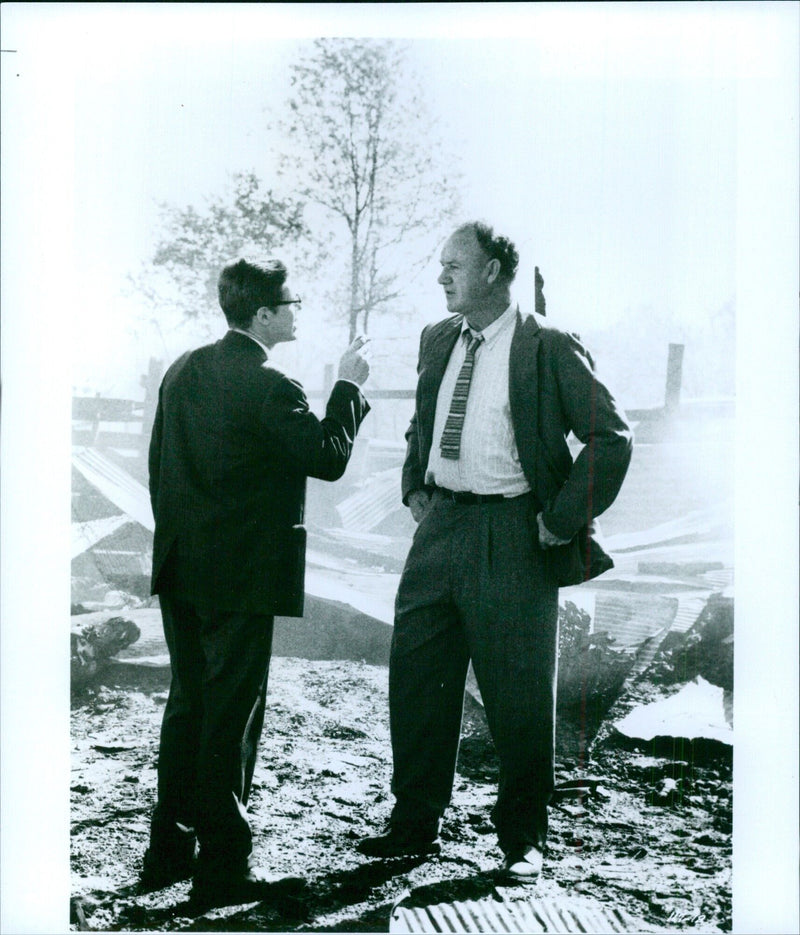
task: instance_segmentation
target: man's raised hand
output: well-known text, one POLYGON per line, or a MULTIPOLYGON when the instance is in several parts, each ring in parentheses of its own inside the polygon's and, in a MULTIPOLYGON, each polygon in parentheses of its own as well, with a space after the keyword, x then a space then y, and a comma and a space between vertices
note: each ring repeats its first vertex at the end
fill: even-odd
POLYGON ((370 368, 368 360, 369 352, 369 338, 360 334, 354 340, 341 357, 339 365, 338 378, 351 381, 361 386, 368 377, 370 368))

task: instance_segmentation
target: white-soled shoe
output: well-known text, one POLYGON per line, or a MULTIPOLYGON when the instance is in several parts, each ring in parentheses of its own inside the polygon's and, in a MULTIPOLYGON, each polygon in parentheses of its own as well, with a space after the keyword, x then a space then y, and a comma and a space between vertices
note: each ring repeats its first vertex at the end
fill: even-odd
POLYGON ((540 875, 543 864, 543 852, 534 846, 529 846, 523 850, 509 852, 504 861, 500 873, 502 877, 518 882, 527 883, 535 883, 540 875))

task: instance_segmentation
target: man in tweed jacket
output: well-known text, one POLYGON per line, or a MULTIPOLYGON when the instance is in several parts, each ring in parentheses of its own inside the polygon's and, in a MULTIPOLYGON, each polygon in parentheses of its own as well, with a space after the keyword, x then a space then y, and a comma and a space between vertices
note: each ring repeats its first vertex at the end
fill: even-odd
POLYGON ((408 442, 401 493, 418 524, 399 586, 390 663, 390 716, 394 766, 392 789, 396 800, 387 833, 360 841, 360 851, 374 858, 437 853, 439 821, 450 799, 459 742, 465 677, 471 659, 501 766, 499 792, 492 816, 504 856, 502 874, 524 882, 535 880, 541 868, 547 832, 547 804, 553 788, 558 595, 562 554, 586 525, 612 503, 622 484, 631 456, 631 433, 610 392, 596 379, 590 355, 573 336, 544 326, 511 302, 510 288, 519 262, 515 245, 481 222, 461 225, 442 248, 440 277, 450 317, 426 328, 421 337, 415 412, 406 436, 408 442), (442 443, 461 369, 475 336, 479 336, 457 457, 442 443), (586 445, 573 463, 567 443, 570 430, 586 445))

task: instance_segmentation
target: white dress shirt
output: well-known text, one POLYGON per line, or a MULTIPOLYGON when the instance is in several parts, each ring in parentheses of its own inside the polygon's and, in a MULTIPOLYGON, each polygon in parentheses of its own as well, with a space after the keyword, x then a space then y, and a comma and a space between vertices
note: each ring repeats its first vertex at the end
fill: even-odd
POLYGON ((431 450, 426 475, 426 483, 458 491, 469 491, 482 494, 502 494, 510 498, 527 492, 530 488, 521 466, 511 420, 509 393, 509 355, 516 322, 516 306, 513 302, 502 315, 481 332, 484 339, 477 348, 461 438, 460 458, 456 460, 441 458, 440 441, 449 410, 457 378, 465 358, 468 341, 464 336, 470 329, 465 318, 461 335, 454 346, 438 392, 431 450))

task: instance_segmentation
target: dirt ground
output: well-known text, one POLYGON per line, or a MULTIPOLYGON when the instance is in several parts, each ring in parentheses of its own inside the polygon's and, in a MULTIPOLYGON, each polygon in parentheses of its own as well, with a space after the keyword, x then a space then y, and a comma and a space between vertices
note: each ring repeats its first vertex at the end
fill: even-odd
MULTIPOLYGON (((309 886, 300 898, 215 909, 198 919, 187 915, 188 881, 154 893, 139 894, 136 883, 155 795, 158 732, 168 689, 168 670, 113 663, 92 686, 72 695, 71 929, 94 931, 388 931, 392 906, 409 890, 423 903, 478 899, 495 891, 493 873, 501 858, 489 819, 497 778, 497 764, 480 707, 468 696, 454 800, 443 822, 441 856, 427 860, 369 861, 354 849, 359 837, 381 828, 391 809, 386 668, 351 662, 274 658, 271 667, 267 718, 249 807, 258 862, 275 873, 304 876, 309 886)), ((549 850, 539 884, 505 889, 505 899, 581 895, 622 910, 637 921, 635 931, 719 932, 731 928, 731 757, 719 751, 703 758, 685 749, 639 751, 622 749, 604 728, 584 762, 559 757, 557 782, 586 777, 598 780, 590 794, 564 793, 552 805, 549 850)), ((644 682, 612 711, 616 717, 657 690, 644 682)))

